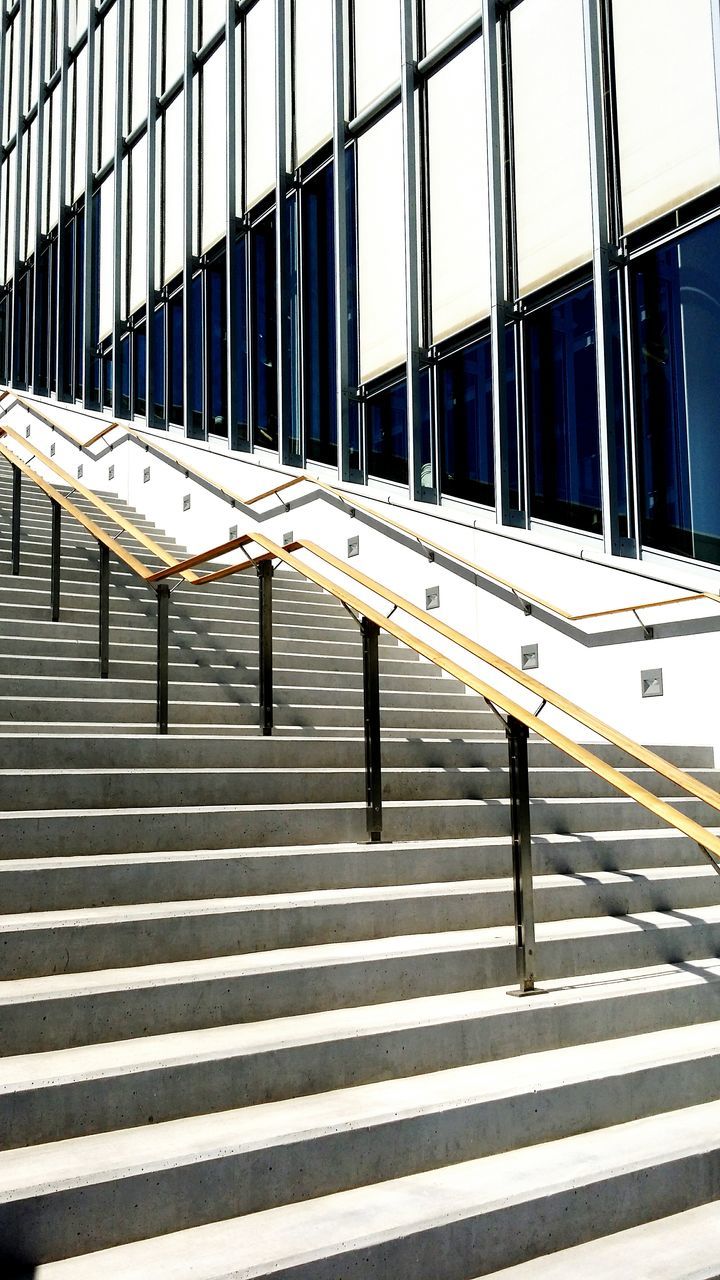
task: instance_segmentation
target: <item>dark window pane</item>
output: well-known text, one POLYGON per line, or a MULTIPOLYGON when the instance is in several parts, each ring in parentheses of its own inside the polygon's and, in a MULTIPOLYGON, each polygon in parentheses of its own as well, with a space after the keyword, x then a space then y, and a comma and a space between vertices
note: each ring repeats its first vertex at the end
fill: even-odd
POLYGON ((50 286, 52 246, 48 246, 39 257, 35 345, 34 390, 47 393, 48 387, 49 318, 49 292, 50 286))
POLYGON ((74 227, 72 223, 63 230, 62 276, 61 287, 61 318, 59 334, 60 342, 60 361, 59 380, 61 397, 71 399, 73 390, 73 341, 74 319, 74 289, 75 267, 74 262, 75 244, 74 227))
POLYGON ((112 353, 108 352, 103 358, 102 363, 103 385, 103 403, 105 407, 112 408, 113 386, 113 362, 112 353))
POLYGON ((720 470, 720 434, 717 429, 717 406, 720 395, 720 223, 713 222, 641 258, 634 267, 634 300, 638 373, 638 403, 642 504, 642 538, 651 546, 720 564, 720 506, 716 481, 720 470))
POLYGON ((277 449, 278 438, 277 417, 277 388, 276 367, 277 351, 276 316, 275 218, 274 213, 252 230, 252 308, 253 330, 252 355, 253 362, 254 444, 277 449))
POLYGON ((58 237, 53 240, 51 247, 51 263, 49 287, 50 291, 49 298, 49 390, 54 393, 57 388, 57 353, 58 319, 57 297, 58 279, 58 237))
POLYGON ((120 361, 119 376, 119 411, 122 417, 130 417, 130 338, 128 334, 121 339, 119 357, 120 361))
POLYGON ((144 416, 146 412, 146 340, 145 323, 134 329, 133 338, 133 414, 144 416))
POLYGON ((449 495, 491 505, 494 500, 494 479, 491 356, 490 340, 486 339, 441 361, 438 370, 438 394, 442 465, 442 490, 449 495))
POLYGON ((9 338, 9 317, 10 297, 7 293, 0 301, 0 382, 4 384, 8 382, 7 373, 7 353, 9 338))
POLYGON ((235 424, 232 443, 236 446, 249 441, 248 386, 247 324, 247 252, 248 240, 246 235, 236 241, 234 247, 234 348, 233 357, 235 388, 235 424))
POLYGON ((586 530, 601 531, 599 445, 593 289, 588 285, 534 313, 527 321, 530 441, 532 449, 531 482, 531 515, 586 530))
MULTIPOLYGON (((351 387, 357 387, 359 376, 359 360, 357 310, 357 264, 356 211, 356 150, 354 146, 348 153, 346 171, 347 221, 348 232, 347 243, 348 336, 349 357, 348 362, 348 380, 351 387)), ((359 406, 351 402, 349 408, 349 465, 351 477, 360 478, 362 474, 361 439, 361 416, 359 406)))
POLYGON ((336 375, 335 352, 336 342, 334 268, 333 180, 332 166, 327 166, 304 187, 303 235, 303 320, 306 445, 307 457, 313 460, 333 464, 337 461, 336 375))
POLYGON ((289 274, 287 303, 288 307, 289 377, 288 399, 289 437, 285 444, 286 454, 282 460, 299 465, 302 461, 302 454, 300 420, 299 334, 298 244, 298 195, 294 192, 288 197, 286 206, 288 241, 288 260, 289 274))
MULTIPOLYGON (((74 397, 82 399, 82 381, 84 330, 84 278, 83 255, 84 215, 81 211, 74 220, 75 241, 73 259, 74 269, 74 397)), ((94 361, 95 371, 93 386, 98 385, 97 361, 94 361)))
POLYGON ((166 311, 163 306, 154 311, 152 318, 152 385, 151 390, 153 419, 156 424, 164 426, 166 417, 165 402, 165 345, 166 311))
POLYGON ((168 303, 168 360, 169 406, 168 418, 171 423, 182 426, 183 422, 183 317, 182 292, 175 295, 168 303))
POLYGON ((224 253, 207 268, 207 302, 208 332, 206 346, 208 377, 209 415, 209 432, 227 437, 227 346, 226 323, 226 281, 225 258, 224 253))
POLYGON ((28 381, 28 337, 32 329, 32 269, 21 275, 14 290, 15 310, 14 320, 13 371, 13 383, 21 388, 26 388, 28 381))
POLYGON ((202 275, 198 274, 192 279, 190 293, 189 338, 189 349, 185 356, 189 362, 189 381, 190 409, 188 429, 189 436, 195 438, 203 438, 205 433, 203 423, 203 362, 202 275))
POLYGON ((406 383, 402 382, 373 396, 367 402, 368 468, 371 475, 407 484, 408 480, 407 426, 407 402, 406 383))

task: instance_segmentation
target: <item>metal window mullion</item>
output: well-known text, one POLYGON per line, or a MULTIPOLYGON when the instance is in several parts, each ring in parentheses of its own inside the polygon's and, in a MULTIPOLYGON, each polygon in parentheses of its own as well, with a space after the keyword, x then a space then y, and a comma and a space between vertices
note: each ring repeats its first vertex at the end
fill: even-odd
POLYGON ((190 402, 192 385, 190 327, 191 319, 191 297, 193 266, 193 208, 192 204, 193 138, 193 0, 185 0, 185 52, 184 75, 184 155, 183 178, 183 387, 185 435, 190 436, 192 427, 190 402))
POLYGON ((146 375, 146 422, 148 426, 155 426, 152 369, 153 365, 156 255, 156 203, 157 115, 157 65, 158 5, 150 2, 149 9, 148 110, 147 129, 147 253, 145 345, 146 375))
MULTIPOLYGON (((44 146, 46 114, 45 48, 46 42, 46 16, 43 10, 40 25, 38 100, 36 159, 36 193, 34 217, 35 233, 35 241, 33 283, 33 322, 30 341, 30 351, 32 355, 32 367, 28 381, 36 391, 36 372, 38 345, 38 329, 37 325, 40 273, 39 268, 42 228, 44 146)), ((0 101, 2 101, 2 91, 0 85, 0 101)), ((45 340, 47 350, 47 334, 45 340)))
POLYGON ((616 435, 616 394, 612 346, 611 256, 617 257, 618 249, 611 241, 608 195, 608 161, 605 123, 600 0, 583 0, 586 83, 588 110, 593 242, 593 265, 598 416, 601 481, 601 499, 604 549, 607 555, 623 555, 630 549, 628 539, 621 537, 619 528, 616 435))
POLYGON ((68 36, 69 30, 69 0, 61 0, 62 14, 60 66, 60 123, 59 136, 53 139, 53 146, 58 146, 58 225, 57 248, 56 312, 57 318, 55 340, 56 393, 61 399, 61 365, 64 346, 70 339, 70 335, 64 333, 61 318, 63 311, 65 272, 65 241, 64 232, 67 215, 66 195, 67 179, 67 126, 68 104, 69 54, 68 36))
POLYGON ((406 333, 407 420, 408 440, 408 469, 410 496, 415 501, 437 501, 436 459, 430 459, 433 485, 423 487, 421 478, 422 466, 422 419, 420 384, 420 313, 418 293, 420 280, 419 265, 417 181, 417 163, 414 37, 413 8, 416 0, 402 0, 401 19, 401 97, 403 136, 403 170, 405 221, 406 333))
POLYGON ((276 128, 276 182, 275 187, 276 209, 276 315, 277 349, 278 452, 281 462, 288 464, 298 461, 291 449, 292 424, 292 392, 290 382, 292 375, 290 309, 291 298, 290 287, 289 223, 287 133, 287 75, 286 0, 275 0, 275 106, 276 128))
POLYGON ((335 364, 336 368, 336 406, 339 474, 343 481, 351 480, 350 452, 349 377, 349 334, 348 315, 349 295, 347 277, 348 255, 347 182, 347 132, 348 104, 346 98, 345 50, 349 47, 348 35, 349 27, 348 0, 333 0, 333 208, 334 230, 334 279, 336 330, 335 364))
POLYGON ((236 203, 237 163, 236 134, 236 0, 227 0, 225 20, 226 70, 226 253, 225 271, 226 291, 226 367, 228 444, 230 449, 242 449, 244 445, 236 428, 238 396, 238 373, 235 349, 238 321, 236 291, 235 249, 237 212, 236 203))
MULTIPOLYGON (((85 190, 84 199, 83 258, 83 404, 86 408, 92 407, 91 373, 93 359, 92 328, 93 295, 100 282, 94 280, 92 268, 93 254, 93 203, 94 167, 93 162, 94 140, 94 71, 96 24, 95 6, 91 3, 89 7, 87 38, 87 87, 86 120, 85 190)), ((100 402, 103 397, 102 385, 100 385, 100 402)))
POLYGON ((26 5, 22 3, 18 16, 15 20, 19 25, 18 88, 18 104, 16 121, 15 148, 16 179, 15 183, 14 236, 13 294, 10 353, 10 382, 14 384, 16 343, 15 318, 17 313, 19 293, 19 278, 21 266, 20 245, 20 233, 22 189, 22 166, 24 146, 23 109, 25 70, 26 5))
MULTIPOLYGON (((125 24, 126 0, 116 0, 117 10, 116 67, 116 82, 117 90, 115 107, 114 154, 114 207, 113 230, 113 327, 112 331, 113 377, 112 411, 114 416, 119 416, 121 409, 120 358, 122 322, 122 171, 124 144, 125 24)), ((128 220, 126 271, 129 275, 132 246, 130 235, 130 225, 128 220)), ((128 191, 130 186, 128 173, 128 191)))

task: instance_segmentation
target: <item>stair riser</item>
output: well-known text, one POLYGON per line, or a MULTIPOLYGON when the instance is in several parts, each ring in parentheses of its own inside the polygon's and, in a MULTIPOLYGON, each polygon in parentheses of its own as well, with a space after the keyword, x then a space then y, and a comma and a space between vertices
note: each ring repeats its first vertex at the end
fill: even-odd
MULTIPOLYGON (((20 670, 30 671, 34 674, 59 678, 73 676, 96 678, 98 673, 97 642, 51 641, 46 643, 37 642, 30 652, 30 641, 12 640, 0 636, 0 675, 14 675, 20 670)), ((173 645, 170 654, 170 680, 198 680, 206 670, 212 678, 228 678, 238 671, 248 671, 250 680, 257 680, 257 643, 242 650, 227 650, 223 647, 185 648, 173 645)), ((302 683, 345 687, 345 680, 362 683, 362 660, 337 654, 299 654, 276 652, 274 656, 274 675, 276 682, 297 683, 298 677, 291 679, 289 673, 302 671, 302 683)), ((156 673, 155 646, 149 642, 135 646, 114 644, 112 649, 113 679, 135 679, 154 680, 156 673)), ((430 689, 444 679, 438 670, 428 666, 387 658, 383 659, 382 686, 421 690, 430 689)), ((451 690, 449 683, 443 680, 443 687, 451 690)))
MULTIPOLYGON (((233 624, 214 624, 199 629, 190 624, 170 620, 170 653, 184 655, 209 652, 216 654, 252 653, 257 657, 258 641, 256 630, 241 631, 233 624)), ((92 654, 97 654, 98 633, 97 618, 92 624, 49 621, 49 616, 30 623, 20 617, 0 622, 0 634, 10 632, 13 640, 22 640, 24 654, 26 643, 37 644, 39 652, 47 652, 47 645, 57 640, 72 644, 80 640, 89 646, 92 654)), ((336 655, 362 660, 360 636, 348 631, 340 639, 329 633, 321 632, 316 637, 302 638, 281 634, 282 628, 275 625, 273 636, 273 654, 291 653, 300 656, 311 654, 332 659, 336 655)), ((124 658, 127 645, 131 647, 130 657, 144 655, 146 651, 154 653, 156 644, 154 619, 134 619, 135 625, 115 625, 111 614, 110 636, 112 657, 117 649, 119 657, 124 658)), ((398 645, 389 638, 380 638, 381 672, 386 658, 420 663, 411 651, 398 645)))
MULTIPOLYGON (((269 969, 261 972, 193 980, 185 978, 125 990, 121 987, 64 998, 38 997, 2 1005, 3 1035, 0 1050, 5 1056, 132 1037, 274 1018, 326 1009, 351 1007, 480 988, 510 986, 515 982, 515 948, 506 942, 479 948, 459 942, 456 950, 367 960, 329 962, 319 971, 313 967, 269 969)), ((540 941, 537 950, 537 973, 544 979, 607 972, 662 963, 679 963, 717 954, 720 946, 720 926, 699 922, 689 929, 685 921, 670 922, 664 930, 638 928, 629 933, 540 941)))
MULTIPOLYGON (((430 1166, 478 1158, 517 1146, 540 1142, 652 1113, 665 1105, 671 1109, 708 1101, 716 1096, 718 1059, 707 1058, 579 1084, 545 1089, 489 1103, 473 1103, 450 1110, 307 1138, 230 1155, 42 1194, 0 1206, 0 1231, 13 1248, 32 1240, 33 1256, 42 1262, 76 1253, 79 1236, 86 1252, 263 1209, 340 1190, 419 1172, 430 1166)), ((642 1177, 635 1175, 631 1196, 635 1213, 646 1200, 642 1177)), ((704 1161, 706 1179, 720 1162, 720 1151, 704 1161)), ((596 1197, 608 1196, 610 1186, 603 1183, 595 1187, 596 1197)), ((690 1186, 699 1202, 699 1188, 691 1173, 690 1186)), ((659 1181, 657 1167, 648 1175, 651 1183, 659 1181)), ((152 1163, 152 1143, 147 1154, 152 1163)))
MULTIPOLYGON (((73 698, 61 698, 49 696, 16 698, 0 695, 0 723, 8 722, 41 724, 62 722, 75 724, 105 722, 154 724, 155 720, 155 700, 148 697, 143 701, 125 701, 112 695, 112 683, 107 681, 107 697, 100 700, 78 694, 73 698)), ((170 691, 169 718, 171 729, 190 723, 213 725, 241 725, 257 727, 259 718, 257 703, 253 698, 245 704, 187 700, 181 686, 170 691)), ((485 730, 496 736, 489 713, 473 709, 471 703, 469 711, 445 710, 440 711, 382 708, 381 723, 389 728, 427 729, 444 738, 452 731, 485 730)), ((307 703, 295 702, 294 693, 285 705, 275 706, 274 722, 277 727, 294 726, 308 729, 346 727, 362 732, 362 707, 316 703, 309 699, 307 703)), ((105 681, 100 687, 105 690, 105 681)))
MULTIPOLYGON (((61 972, 85 972, 137 965, 150 965, 293 947, 508 925, 513 917, 513 892, 509 886, 486 892, 384 900, 352 904, 284 907, 262 910, 233 908, 221 913, 174 915, 164 919, 94 924, 82 921, 62 927, 51 925, 0 932, 0 979, 35 977, 61 972)), ((718 884, 710 871, 707 876, 676 880, 659 886, 638 882, 617 886, 550 888, 536 882, 535 905, 537 921, 629 915, 716 905, 718 884)))
MULTIPOLYGON (((230 584, 225 591, 195 588, 196 594, 190 599, 179 590, 172 596, 172 610, 174 617, 190 614, 194 617, 214 616, 215 610, 224 618, 257 619, 258 608, 257 591, 237 593, 230 584)), ((338 606, 328 595, 309 601, 278 592, 274 594, 273 606, 274 619, 303 625, 312 617, 316 626, 322 618, 333 626, 338 622, 342 628, 355 625, 351 619, 337 619, 338 606)), ((0 599, 5 617, 11 608, 32 609, 46 609, 49 602, 49 581, 46 587, 37 586, 22 575, 18 577, 0 575, 0 599)), ((98 590, 97 573, 86 578, 75 580, 61 575, 61 616, 65 607, 76 613, 97 608, 98 590)), ((127 609, 136 604, 145 614, 152 599, 148 589, 136 578, 130 583, 117 582, 111 570, 110 587, 111 611, 127 609)))
POLYGON ((531 1044, 534 1053, 655 1030, 659 1026, 681 1028, 715 1018, 719 999, 712 982, 688 988, 643 992, 640 997, 617 996, 569 1005, 561 1010, 539 999, 518 1013, 513 1003, 491 1014, 386 1030, 247 1053, 213 1052, 212 1034, 207 1035, 204 1058, 165 1062, 123 1073, 100 1075, 16 1090, 0 1098, 0 1126, 7 1148, 141 1125, 152 1115, 153 1123, 234 1108, 240 1097, 247 1106, 394 1078, 399 1060, 408 1073, 418 1074, 521 1055, 531 1044))
MULTIPOLYGON (((99 677, 53 678, 48 676, 0 677, 0 697, 41 698, 114 697, 123 701, 149 699, 155 695, 155 678, 123 680, 111 665, 110 678, 101 682, 99 677)), ((446 711, 479 713, 488 722, 489 715, 478 701, 453 692, 449 681, 417 680, 418 688, 407 688, 405 682, 389 677, 381 691, 381 705, 388 709, 431 710, 441 717, 446 711)), ((327 704, 336 706, 340 700, 345 707, 361 707, 363 702, 362 684, 357 680, 349 680, 346 675, 331 675, 305 683, 303 673, 287 672, 274 683, 276 703, 298 705, 309 703, 316 707, 327 704)), ((214 677, 213 673, 199 669, 194 680, 171 681, 170 692, 176 691, 183 701, 257 703, 257 672, 248 670, 231 671, 227 676, 214 677)))

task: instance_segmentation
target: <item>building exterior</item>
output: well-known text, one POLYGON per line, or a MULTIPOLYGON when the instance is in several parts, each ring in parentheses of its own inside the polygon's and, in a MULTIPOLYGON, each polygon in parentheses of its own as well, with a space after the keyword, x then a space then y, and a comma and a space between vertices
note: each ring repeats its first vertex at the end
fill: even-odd
POLYGON ((0 383, 162 430, 288 468, 307 466, 487 525, 572 530, 616 556, 720 561, 716 343, 720 333, 720 4, 715 0, 446 0, 3 0, 0 22, 0 383))

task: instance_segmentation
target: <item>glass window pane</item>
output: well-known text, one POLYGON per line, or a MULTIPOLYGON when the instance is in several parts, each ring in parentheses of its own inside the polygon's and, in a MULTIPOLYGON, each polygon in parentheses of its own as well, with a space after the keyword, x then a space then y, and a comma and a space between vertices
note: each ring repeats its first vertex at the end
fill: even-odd
POLYGON ((188 435, 197 438, 204 437, 203 410, 203 368, 202 275, 198 274, 192 279, 190 293, 189 336, 188 350, 185 357, 189 363, 189 393, 190 399, 189 410, 188 435))
POLYGON ((275 215, 271 214, 252 230, 252 300, 253 338, 251 346, 253 366, 253 427, 255 444, 277 450, 278 439, 276 362, 277 358, 275 229, 275 215))
POLYGON ((531 479, 531 515, 595 532, 601 531, 599 443, 593 289, 588 285, 532 314, 527 320, 529 398, 529 422, 532 450, 531 479))
POLYGON ((404 214, 402 121, 400 108, 396 108, 359 138, 357 149, 358 177, 360 367, 360 380, 365 381, 403 361, 405 357, 406 344, 404 214))
POLYGON ((479 14, 482 7, 478 0, 425 0, 425 37, 426 51, 429 52, 471 18, 479 14))
POLYGON ((173 85, 184 72, 184 42, 185 38, 184 7, 176 0, 165 0, 163 7, 162 20, 158 25, 158 81, 164 91, 173 85))
POLYGON ((130 337, 127 333, 121 340, 120 345, 119 395, 119 412, 122 417, 130 417, 130 337))
POLYGON ((207 379, 209 403, 209 419, 208 428, 211 433, 226 437, 228 429, 227 414, 227 365, 226 274, 225 257, 224 253, 207 268, 207 306, 208 330, 206 339, 207 379))
POLYGON ((448 495, 488 504, 494 503, 494 468, 491 359, 490 339, 487 338, 441 361, 438 367, 438 393, 442 464, 442 491, 448 495))
POLYGON ((431 266, 433 338, 435 342, 490 313, 490 273, 487 144, 485 118, 483 45, 477 40, 431 78, 428 84, 431 266), (458 126, 458 119, 474 122, 470 134, 458 126))
POLYGON ((96 128, 95 145, 97 157, 96 169, 100 169, 114 154, 117 71, 117 4, 107 12, 96 38, 95 77, 95 95, 96 128))
POLYGON ((183 116, 184 96, 182 92, 165 113, 163 131, 163 173, 164 197, 164 240, 163 281, 167 282, 183 268, 183 196, 184 150, 183 116))
POLYGON ((303 344, 306 450, 309 459, 334 464, 337 460, 336 400, 336 349, 334 273, 333 174, 332 165, 328 165, 305 186, 303 192, 303 301, 304 307, 303 344))
POLYGON ((589 148, 582 5, 575 0, 534 0, 514 8, 511 15, 513 98, 519 280, 522 294, 590 259, 592 251, 592 229, 589 148))
POLYGON ((300 164, 309 155, 332 136, 333 120, 333 60, 332 37, 332 0, 295 0, 295 106, 296 164, 300 164))
POLYGON ((129 310, 131 314, 145 301, 147 290, 147 137, 145 136, 134 146, 130 156, 129 177, 130 181, 129 204, 130 222, 129 251, 130 266, 129 275, 129 310))
POLYGON ((202 43, 206 44, 211 37, 224 25, 227 7, 226 0, 199 0, 202 14, 202 29, 201 33, 202 43))
POLYGON ((407 414, 406 384, 404 381, 370 398, 367 404, 368 470, 371 475, 404 484, 408 483, 407 414))
POLYGON ((717 430, 717 405, 720 392, 720 371, 717 354, 720 337, 720 225, 716 221, 640 258, 634 267, 634 294, 639 370, 639 421, 643 506, 642 537, 646 545, 720 564, 720 506, 717 495, 717 478, 720 471, 720 434, 717 430))
POLYGON ((183 412, 184 403, 183 382, 183 316, 182 293, 180 290, 168 303, 167 333, 168 347, 168 389, 169 395, 168 418, 170 423, 182 426, 184 421, 183 412))
POLYGON ((201 251, 205 252, 221 238, 225 236, 226 228, 226 143, 227 131, 226 108, 226 51, 223 43, 208 61, 202 72, 202 226, 201 251))
POLYGON ((249 441, 248 384, 247 307, 247 257, 248 237, 244 236, 236 240, 234 247, 234 344, 233 355, 234 369, 235 405, 234 444, 249 441))
POLYGON ((400 34, 400 0, 354 0, 355 40, 356 110, 360 111, 392 85, 398 83, 400 78, 401 47, 400 34))
POLYGON ((146 341, 145 322, 134 330, 133 335, 133 414, 145 416, 146 412, 146 341))
POLYGON ((154 420, 158 425, 164 425, 165 421, 165 345, 166 311, 165 307, 159 307, 154 312, 152 318, 152 372, 151 385, 152 409, 154 420))
POLYGON ((85 182, 87 108, 87 48, 83 48, 75 64, 74 88, 75 96, 75 128, 68 128, 67 133, 68 163, 68 175, 73 175, 71 203, 84 192, 85 182))
POLYGON ((114 254, 114 173, 111 173, 94 199, 100 199, 98 273, 95 278, 99 293, 99 328, 97 336, 101 340, 113 327, 113 276, 114 254))
POLYGON ((250 207, 275 186, 276 141, 275 132, 275 29, 273 0, 260 0, 248 14, 246 22, 247 56, 247 157, 247 202, 250 207))
POLYGON ((149 44, 149 8, 150 0, 132 0, 132 47, 130 63, 132 81, 130 89, 130 130, 132 130, 146 118, 148 103, 148 66, 149 44))
POLYGON ((626 229, 630 229, 720 182, 720 152, 712 23, 711 0, 694 0, 679 7, 674 0, 613 0, 613 18, 623 212, 626 229))

